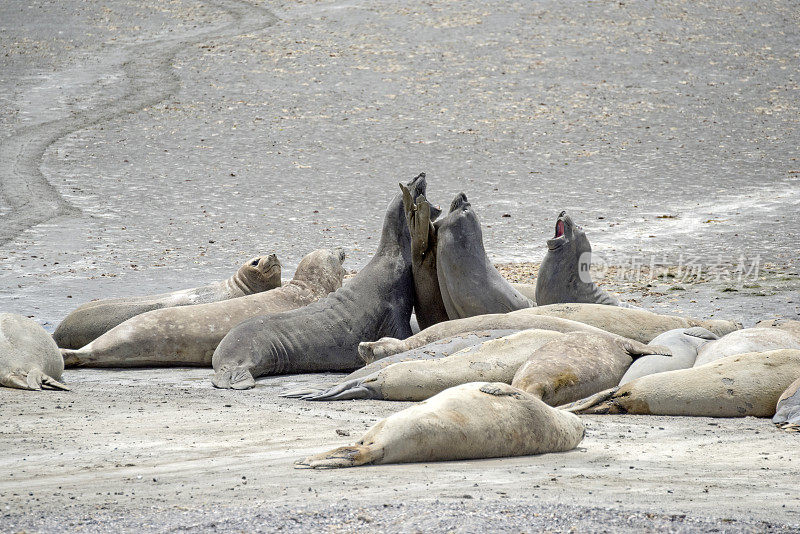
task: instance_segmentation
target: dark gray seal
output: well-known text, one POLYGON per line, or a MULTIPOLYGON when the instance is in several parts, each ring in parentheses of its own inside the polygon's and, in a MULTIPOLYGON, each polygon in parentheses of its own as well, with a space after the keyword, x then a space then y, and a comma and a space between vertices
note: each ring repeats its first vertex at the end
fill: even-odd
POLYGON ((484 247, 479 219, 464 193, 458 193, 451 204, 449 214, 436 224, 437 230, 437 241, 436 266, 438 279, 443 301, 450 320, 495 313, 505 313, 530 307, 534 304, 512 287, 499 273, 486 255, 484 247))
MULTIPOLYGON (((387 336, 403 339, 411 335, 410 319, 413 302, 413 284, 411 266, 410 237, 401 195, 397 194, 388 207, 377 252, 367 266, 345 285, 327 298, 302 309, 284 313, 260 316, 246 321, 233 328, 223 339, 213 354, 212 363, 216 373, 211 382, 217 388, 247 389, 255 386, 254 377, 295 372, 349 371, 362 366, 363 362, 358 353, 358 344, 365 340, 375 340, 387 336)), ((407 184, 413 201, 426 192, 425 174, 421 174, 407 184)))
POLYGON ((60 382, 64 367, 63 359, 54 340, 39 324, 24 316, 10 313, 0 313, 0 385, 12 388, 31 390, 52 389, 68 390, 68 387, 60 382))
POLYGON ((591 263, 591 246, 582 228, 574 223, 570 216, 563 210, 558 217, 555 228, 555 236, 547 241, 548 249, 539 269, 536 285, 536 305, 541 306, 562 303, 593 303, 620 306, 620 301, 599 287, 593 282, 589 271, 591 263))

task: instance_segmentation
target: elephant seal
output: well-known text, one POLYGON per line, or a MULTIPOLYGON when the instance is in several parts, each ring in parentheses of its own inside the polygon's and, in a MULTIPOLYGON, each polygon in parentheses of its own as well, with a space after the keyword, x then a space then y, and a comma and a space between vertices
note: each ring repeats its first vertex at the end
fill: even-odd
POLYGON ((466 331, 488 329, 503 329, 550 328, 535 317, 561 318, 586 324, 643 343, 647 343, 660 334, 671 329, 701 326, 720 336, 741 327, 738 323, 724 320, 700 320, 675 316, 657 314, 643 310, 595 304, 556 304, 530 308, 505 314, 493 314, 468 318, 437 324, 405 340, 389 339, 382 339, 376 342, 363 343, 358 347, 363 360, 368 363, 381 358, 418 347, 444 337, 466 331))
POLYGON ((785 430, 793 432, 800 432, 800 376, 783 392, 778 401, 776 408, 776 412, 773 418, 773 423, 785 430))
POLYGON ((547 241, 547 251, 540 265, 536 283, 536 302, 538 306, 561 303, 591 303, 620 306, 619 300, 597 286, 592 280, 590 272, 591 258, 591 246, 582 228, 574 223, 571 217, 563 210, 558 216, 555 227, 555 236, 547 241))
POLYGON ((436 267, 439 286, 446 311, 450 320, 485 314, 508 312, 531 307, 532 303, 512 287, 500 274, 486 256, 479 219, 464 193, 459 193, 452 202, 449 214, 436 223, 436 232, 438 241, 436 251, 436 267))
POLYGON ((665 347, 648 345, 612 334, 602 333, 573 332, 564 335, 536 349, 518 369, 511 382, 512 386, 536 396, 548 405, 557 406, 578 400, 616 385, 637 357, 649 355, 671 356, 670 350, 665 347))
POLYGON ((298 461, 295 465, 299 468, 332 468, 374 464, 441 461, 530 455, 571 450, 581 442, 585 433, 583 423, 574 415, 549 407, 533 396, 502 383, 468 383, 449 389, 425 401, 394 414, 378 422, 353 446, 339 448, 298 461))
MULTIPOLYGON (((349 283, 325 299, 300 310, 257 317, 241 323, 230 331, 215 350, 212 361, 216 373, 212 380, 213 386, 221 388, 246 389, 254 387, 254 378, 263 375, 302 372, 353 370, 364 365, 356 351, 360 341, 377 339, 383 336, 406 337, 411 336, 410 319, 413 302, 413 284, 411 266, 410 237, 401 197, 398 193, 390 203, 384 221, 381 239, 375 256, 349 283)), ((413 201, 426 193, 425 175, 421 174, 407 184, 413 201)))
POLYGON ((800 350, 783 349, 774 351, 746 353, 727 357, 702 366, 648 375, 562 407, 574 413, 599 414, 626 414, 721 417, 771 417, 775 414, 776 404, 780 396, 800 373, 800 350))
POLYGON ((0 385, 7 387, 30 390, 52 389, 69 390, 67 386, 60 382, 64 366, 58 347, 50 335, 37 323, 26 317, 11 313, 0 313, 0 385))
POLYGON ((713 342, 704 346, 699 352, 694 366, 700 366, 729 356, 751 352, 761 352, 780 349, 800 349, 800 333, 796 334, 781 328, 762 328, 748 328, 732 332, 713 342))
POLYGON ((281 267, 276 254, 254 258, 242 265, 234 275, 228 279, 200 287, 156 295, 98 300, 83 304, 67 316, 56 328, 53 336, 59 348, 76 349, 81 348, 123 322, 133 317, 151 310, 222 301, 269 290, 281 286, 281 267))
POLYGON ((637 359, 627 370, 618 385, 622 385, 640 377, 661 372, 689 368, 693 366, 699 350, 707 344, 719 338, 711 332, 700 326, 687 329, 682 328, 670 330, 659 335, 651 341, 649 345, 658 345, 668 347, 672 356, 655 355, 648 355, 637 359))
POLYGON ((767 327, 778 328, 795 334, 800 336, 800 321, 788 319, 772 319, 768 320, 764 320, 756 323, 755 327, 759 328, 762 327, 767 327))
POLYGON ((423 329, 440 322, 448 320, 448 316, 443 302, 438 280, 436 266, 437 234, 433 222, 440 214, 441 210, 432 206, 422 194, 414 201, 411 193, 405 185, 400 184, 402 192, 402 200, 411 240, 411 260, 414 291, 414 310, 419 328, 423 329))
POLYGON ((153 310, 129 319, 79 350, 66 349, 62 351, 66 366, 105 367, 182 366, 210 366, 213 352, 226 333, 242 321, 266 313, 274 313, 303 307, 323 298, 341 286, 345 271, 342 265, 345 258, 344 252, 321 249, 304 256, 290 282, 274 290, 218 302, 153 310))
POLYGON ((530 301, 532 305, 536 305, 536 298, 535 293, 536 285, 531 283, 523 283, 511 282, 510 285, 518 292, 525 297, 530 301))

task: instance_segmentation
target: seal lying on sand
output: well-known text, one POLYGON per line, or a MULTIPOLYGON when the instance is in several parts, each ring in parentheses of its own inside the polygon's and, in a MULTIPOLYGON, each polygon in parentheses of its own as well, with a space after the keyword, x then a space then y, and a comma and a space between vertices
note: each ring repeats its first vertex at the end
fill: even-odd
POLYGON ((795 432, 800 432, 800 377, 785 390, 779 399, 776 408, 776 412, 773 418, 773 422, 781 428, 788 431, 795 432))
POLYGON ((452 202, 449 214, 436 224, 436 231, 438 240, 436 252, 436 267, 439 286, 446 311, 450 320, 485 314, 502 313, 531 307, 533 304, 512 287, 500 274, 486 256, 482 238, 482 232, 478 218, 464 194, 460 192, 452 202))
POLYGON ((635 379, 651 374, 692 367, 697 357, 698 351, 708 343, 717 339, 717 336, 704 328, 696 327, 687 329, 682 328, 670 330, 661 334, 652 340, 648 345, 657 345, 666 347, 671 351, 671 356, 655 355, 650 355, 639 358, 629 367, 618 384, 622 385, 635 379))
POLYGON ((438 461, 530 455, 571 450, 583 440, 584 426, 577 416, 549 407, 534 397, 502 383, 470 383, 446 390, 420 404, 412 406, 376 423, 356 444, 309 457, 296 463, 297 468, 332 468, 374 464, 438 461))
POLYGON ((58 347, 50 335, 37 323, 21 315, 9 313, 0 313, 0 385, 8 387, 31 390, 52 389, 68 390, 68 387, 60 382, 64 366, 58 347))
POLYGON ((608 332, 644 343, 648 343, 659 334, 672 329, 700 326, 720 336, 741 327, 738 323, 724 320, 700 320, 675 316, 657 314, 643 310, 593 304, 559 304, 529 308, 505 314, 493 314, 440 323, 404 340, 392 339, 382 339, 375 342, 365 342, 358 347, 363 360, 368 363, 381 358, 418 347, 444 337, 471 330, 504 329, 549 328, 535 319, 536 316, 566 319, 594 326, 608 332))
POLYGON ((751 352, 761 352, 780 349, 800 349, 800 333, 796 333, 780 328, 762 328, 748 328, 732 332, 713 342, 704 346, 699 352, 694 366, 700 366, 729 356, 751 352))
POLYGON ((154 310, 129 319, 81 349, 62 351, 67 366, 110 367, 170 366, 210 366, 213 352, 227 332, 242 321, 266 313, 274 313, 299 308, 323 298, 340 287, 345 271, 342 266, 345 256, 344 251, 316 250, 302 259, 296 271, 293 280, 281 287, 270 291, 218 302, 154 310))
MULTIPOLYGON (((214 386, 222 388, 245 389, 254 387, 254 377, 295 372, 334 371, 351 370, 363 366, 357 350, 359 341, 377 339, 383 336, 404 337, 411 335, 410 319, 413 302, 413 284, 411 268, 410 238, 401 197, 399 193, 389 204, 378 249, 369 264, 344 286, 326 299, 300 310, 257 317, 241 323, 227 334, 214 353, 212 361, 216 373, 212 380, 214 386)), ((425 193, 426 185, 425 175, 421 174, 407 184, 413 201, 425 193)))
POLYGON ((563 210, 557 218, 554 237, 546 242, 548 249, 539 268, 536 284, 536 302, 538 306, 561 303, 591 303, 620 306, 619 300, 597 286, 592 280, 590 272, 591 258, 591 246, 582 228, 574 223, 570 216, 563 210))
POLYGON ((575 413, 598 414, 626 414, 722 417, 771 417, 775 414, 776 404, 780 396, 800 373, 800 350, 782 349, 759 353, 749 353, 726 357, 706 365, 644 376, 619 387, 604 391, 580 401, 561 407, 575 413))
POLYGON ((221 301, 261 292, 281 286, 281 266, 275 254, 250 259, 229 279, 200 287, 156 295, 98 300, 84 304, 69 314, 58 326, 53 335, 58 346, 62 348, 75 349, 81 348, 123 322, 135 316, 152 310, 221 301))

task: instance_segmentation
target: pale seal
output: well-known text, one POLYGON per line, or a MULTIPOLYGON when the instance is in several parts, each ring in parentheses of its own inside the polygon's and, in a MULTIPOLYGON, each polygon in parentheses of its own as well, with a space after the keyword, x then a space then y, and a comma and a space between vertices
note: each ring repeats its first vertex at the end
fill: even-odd
POLYGON ((175 366, 210 366, 213 352, 226 333, 243 320, 266 313, 274 313, 303 307, 323 298, 340 287, 345 271, 342 266, 345 256, 343 251, 323 250, 313 251, 302 259, 291 282, 273 290, 218 302, 153 310, 129 319, 81 349, 62 351, 67 366, 106 367, 175 366))
POLYGON ((533 283, 525 283, 511 282, 510 285, 517 291, 529 300, 532 304, 536 304, 536 298, 535 293, 536 285, 533 283))
POLYGON ((780 349, 800 349, 800 333, 796 333, 781 328, 756 327, 747 328, 730 333, 713 342, 706 345, 699 351, 694 366, 700 366, 731 355, 753 352, 761 352, 780 349))
POLYGON ((373 464, 439 461, 518 456, 567 451, 575 448, 584 438, 584 427, 580 419, 572 414, 549 407, 533 396, 502 383, 469 383, 446 390, 420 404, 412 406, 376 423, 355 445, 308 457, 296 463, 297 468, 334 468, 373 464))
POLYGON ((64 366, 59 350, 54 340, 38 323, 18 314, 0 313, 0 385, 8 387, 31 390, 52 389, 69 390, 67 386, 60 382, 64 366))
MULTIPOLYGON (((413 298, 410 241, 401 195, 397 194, 390 203, 384 221, 381 239, 375 256, 351 281, 326 299, 300 310, 257 317, 243 322, 230 331, 215 350, 212 361, 216 373, 212 380, 215 387, 241 389, 254 388, 254 378, 263 375, 302 372, 353 370, 364 365, 356 350, 360 341, 377 339, 383 336, 404 337, 411 335, 410 320, 413 298)), ((414 201, 426 192, 425 174, 420 174, 407 185, 414 201)))
POLYGON ((800 350, 782 349, 773 351, 749 353, 726 357, 702 366, 648 375, 632 381, 622 386, 601 392, 579 401, 561 407, 575 413, 600 414, 626 414, 721 417, 773 417, 778 399, 795 378, 800 375, 800 350))
POLYGON ((773 418, 773 423, 787 431, 796 432, 800 432, 800 377, 797 378, 783 393, 779 399, 776 408, 776 412, 773 418))
POLYGON ((533 303, 523 296, 504 279, 486 256, 479 219, 464 194, 460 192, 452 202, 449 214, 436 223, 437 244, 436 253, 436 267, 439 286, 446 311, 450 320, 485 314, 503 313, 531 307, 533 303))
POLYGON ((694 364, 699 350, 707 344, 719 338, 714 334, 702 327, 694 327, 686 329, 682 328, 670 330, 657 336, 649 344, 667 347, 671 351, 671 356, 657 355, 648 355, 637 359, 628 369, 620 381, 619 386, 642 376, 679 369, 691 368, 694 364))
POLYGON ((155 295, 97 300, 82 305, 68 315, 58 326, 53 335, 58 346, 62 348, 75 349, 81 348, 123 322, 135 316, 152 310, 221 301, 270 290, 281 285, 281 266, 275 254, 253 258, 240 267, 234 275, 228 279, 200 287, 155 295))

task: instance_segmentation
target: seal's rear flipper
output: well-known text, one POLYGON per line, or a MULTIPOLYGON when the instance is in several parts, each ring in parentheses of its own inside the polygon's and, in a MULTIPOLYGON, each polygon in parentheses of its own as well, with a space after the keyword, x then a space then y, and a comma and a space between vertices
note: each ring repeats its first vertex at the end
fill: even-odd
POLYGON ((70 388, 66 385, 58 381, 47 375, 43 374, 42 379, 42 388, 45 389, 59 390, 70 391, 70 388))
POLYGON ((279 397, 286 398, 302 398, 306 396, 322 393, 325 389, 317 388, 300 388, 292 390, 287 390, 278 394, 279 397))
POLYGON ((615 404, 611 399, 620 388, 619 386, 599 392, 584 399, 560 406, 557 408, 573 413, 599 414, 614 413, 622 413, 618 411, 601 411, 606 410, 615 404))
POLYGON ((397 338, 385 337, 373 342, 363 342, 359 343, 358 350, 359 355, 367 365, 379 359, 396 353, 403 352, 403 342, 397 338))
POLYGON ((315 401, 332 401, 362 399, 368 399, 383 400, 383 397, 379 390, 374 383, 380 372, 379 371, 365 377, 354 379, 332 387, 322 392, 302 397, 304 400, 315 401))
POLYGON ((684 330, 683 334, 690 336, 699 338, 707 340, 715 340, 719 339, 719 336, 702 327, 692 327, 684 330))
POLYGON ((373 447, 354 445, 356 446, 341 447, 321 454, 310 456, 302 460, 295 462, 295 468, 304 469, 310 468, 321 469, 352 467, 371 463, 380 457, 380 452, 373 447))
POLYGON ((36 384, 34 380, 33 384, 28 380, 28 376, 17 371, 0 378, 0 385, 12 388, 27 390, 40 390, 41 386, 36 384))
POLYGON ((634 361, 641 356, 652 355, 672 356, 671 350, 667 347, 655 345, 647 345, 634 340, 626 339, 623 343, 625 349, 634 361))
POLYGON ((218 371, 212 379, 212 383, 216 388, 225 389, 225 388, 241 390, 254 388, 255 384, 254 378, 247 368, 240 367, 230 370, 223 368, 218 371))
POLYGON ((25 373, 18 371, 11 373, 0 379, 0 385, 2 385, 13 388, 36 391, 44 389, 50 389, 69 390, 70 388, 60 382, 45 374, 40 369, 33 369, 25 373))

